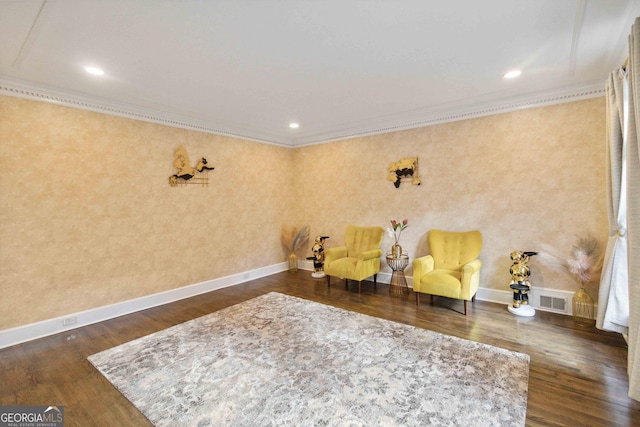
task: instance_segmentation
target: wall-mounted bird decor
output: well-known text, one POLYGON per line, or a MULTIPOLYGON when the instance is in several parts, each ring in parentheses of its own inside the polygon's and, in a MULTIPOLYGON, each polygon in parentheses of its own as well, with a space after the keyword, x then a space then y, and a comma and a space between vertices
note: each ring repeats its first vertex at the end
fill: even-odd
POLYGON ((182 145, 175 151, 173 165, 176 171, 177 172, 169 177, 169 182, 172 187, 189 184, 196 184, 206 186, 208 185, 208 171, 216 169, 214 167, 209 165, 207 159, 203 157, 198 162, 195 167, 191 167, 186 150, 182 145))
POLYGON ((420 185, 421 183, 418 170, 418 156, 413 158, 403 158, 396 162, 392 162, 389 167, 388 170, 387 180, 392 181, 394 184, 395 188, 399 188, 401 182, 403 178, 411 178, 412 184, 415 185, 420 185))

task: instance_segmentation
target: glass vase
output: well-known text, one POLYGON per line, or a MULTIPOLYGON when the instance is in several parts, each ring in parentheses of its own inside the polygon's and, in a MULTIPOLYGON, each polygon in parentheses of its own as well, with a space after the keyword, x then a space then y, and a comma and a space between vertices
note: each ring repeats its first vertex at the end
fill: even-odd
POLYGON ((581 324, 592 324, 594 320, 594 302, 591 296, 588 294, 584 288, 580 288, 573 296, 572 301, 572 313, 574 321, 581 324))
POLYGON ((298 271, 298 259, 295 253, 292 252, 288 257, 288 261, 289 271, 296 272, 298 271))
POLYGON ((400 258, 402 254, 402 248, 398 243, 394 243, 391 248, 391 255, 395 258, 400 258))

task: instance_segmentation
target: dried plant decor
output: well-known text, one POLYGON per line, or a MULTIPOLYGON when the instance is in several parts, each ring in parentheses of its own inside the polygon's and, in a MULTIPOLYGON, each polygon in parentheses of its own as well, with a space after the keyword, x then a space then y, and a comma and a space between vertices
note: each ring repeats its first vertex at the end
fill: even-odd
POLYGON ((288 262, 289 262, 289 271, 297 271, 297 256, 295 253, 300 247, 308 241, 310 230, 308 224, 300 228, 283 226, 281 233, 281 241, 283 245, 287 250, 289 254, 288 262))

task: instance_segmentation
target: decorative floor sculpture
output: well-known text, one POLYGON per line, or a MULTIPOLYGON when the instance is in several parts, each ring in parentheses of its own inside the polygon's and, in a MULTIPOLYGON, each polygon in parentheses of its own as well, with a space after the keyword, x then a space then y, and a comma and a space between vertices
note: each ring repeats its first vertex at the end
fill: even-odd
POLYGON ((513 304, 508 306, 509 312, 521 316, 531 317, 535 315, 535 309, 529 305, 529 301, 528 294, 531 290, 531 286, 528 280, 530 274, 530 270, 527 264, 530 256, 538 254, 535 252, 512 251, 510 257, 513 263, 510 268, 510 272, 512 279, 510 286, 514 294, 513 304))
POLYGON ((324 261, 325 257, 324 252, 324 244, 325 240, 329 238, 329 236, 322 236, 318 235, 320 236, 316 236, 314 245, 312 247, 313 256, 307 258, 307 260, 312 260, 314 265, 314 270, 311 274, 313 278, 321 278, 325 277, 324 268, 324 261))

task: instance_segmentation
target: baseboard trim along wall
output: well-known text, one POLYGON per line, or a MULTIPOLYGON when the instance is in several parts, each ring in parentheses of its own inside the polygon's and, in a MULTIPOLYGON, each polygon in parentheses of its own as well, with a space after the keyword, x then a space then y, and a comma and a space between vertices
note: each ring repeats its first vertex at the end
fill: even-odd
POLYGON ((288 262, 277 264, 215 279, 171 290, 88 310, 9 329, 0 330, 0 349, 29 341, 63 332, 158 306, 223 288, 235 285, 255 279, 284 271, 288 268, 288 262))
MULTIPOLYGON (((533 286, 529 294, 529 302, 531 306, 537 310, 546 311, 560 314, 569 315, 573 315, 572 300, 574 292, 547 288, 542 288, 533 286)), ((479 288, 476 298, 479 300, 504 304, 509 305, 513 303, 513 293, 508 290, 500 290, 485 288, 479 288)), ((598 308, 596 303, 594 306, 594 319, 598 308)))
MULTIPOLYGON (((0 331, 0 349, 40 338, 64 332, 176 301, 245 282, 287 270, 288 264, 285 262, 273 265, 195 284, 114 304, 54 318, 39 322, 0 331)), ((539 310, 547 311, 568 315, 572 314, 572 292, 550 289, 534 288, 530 295, 531 306, 539 310), (564 300, 564 310, 540 307, 540 296, 551 298, 544 300, 556 302, 557 306, 561 306, 564 300)), ((499 290, 480 287, 475 298, 479 300, 498 303, 508 305, 512 303, 513 294, 508 290, 499 290)), ((388 284, 391 280, 391 273, 387 272, 378 273, 378 282, 388 284)), ((313 264, 309 261, 300 261, 299 268, 303 271, 313 271, 313 264)), ((412 288, 412 277, 406 276, 408 286, 412 288)), ((596 306, 593 313, 597 313, 596 306)))

